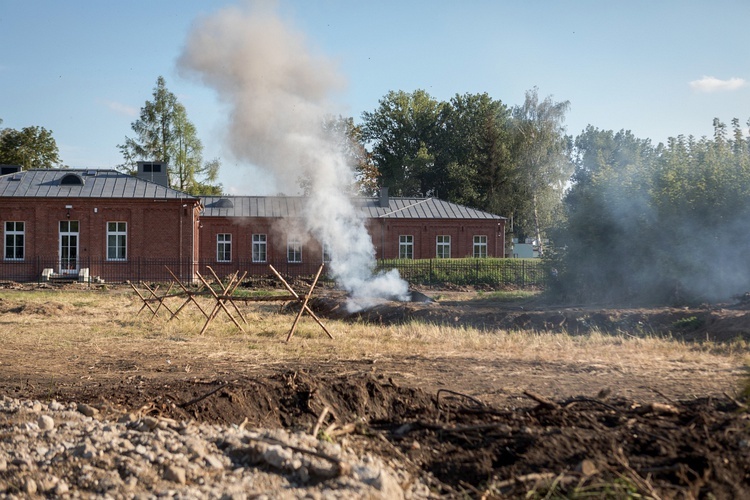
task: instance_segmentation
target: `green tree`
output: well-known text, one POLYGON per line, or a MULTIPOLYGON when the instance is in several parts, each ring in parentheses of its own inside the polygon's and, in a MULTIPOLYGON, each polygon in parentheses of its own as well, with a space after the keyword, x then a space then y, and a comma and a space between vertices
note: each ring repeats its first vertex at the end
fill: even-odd
POLYGON ((215 183, 220 165, 219 159, 215 159, 204 163, 202 155, 203 146, 197 135, 195 126, 189 120, 185 109, 172 92, 167 89, 164 78, 159 76, 152 95, 153 101, 147 101, 141 110, 139 119, 132 123, 131 127, 136 134, 135 138, 128 137, 118 147, 124 159, 124 163, 119 166, 121 170, 131 173, 135 171, 137 161, 163 161, 170 165, 169 175, 170 186, 191 194, 217 194, 221 192, 221 186, 215 183))
POLYGON ((18 130, 7 128, 0 130, 0 164, 6 164, 21 165, 24 170, 35 168, 57 168, 61 166, 57 144, 50 131, 42 127, 32 126, 18 130))
POLYGON ((540 102, 537 87, 526 92, 524 104, 514 107, 512 114, 514 137, 514 147, 513 154, 525 185, 529 207, 520 214, 520 223, 532 229, 539 244, 539 254, 543 254, 542 238, 547 229, 551 227, 555 216, 559 214, 566 185, 572 172, 572 166, 569 160, 570 138, 566 136, 563 124, 569 105, 568 101, 555 103, 549 96, 540 102))
POLYGON ((514 204, 517 173, 510 154, 510 111, 501 101, 492 99, 487 93, 456 95, 443 106, 438 129, 436 164, 436 191, 440 196, 453 202, 460 203, 496 213, 509 213, 514 204))
POLYGON ((433 195, 438 174, 434 168, 436 148, 435 143, 438 130, 438 116, 444 104, 437 101, 422 89, 411 93, 390 91, 381 101, 376 112, 363 112, 362 138, 371 148, 372 159, 378 170, 379 184, 388 187, 391 193, 400 196, 428 196, 433 195))

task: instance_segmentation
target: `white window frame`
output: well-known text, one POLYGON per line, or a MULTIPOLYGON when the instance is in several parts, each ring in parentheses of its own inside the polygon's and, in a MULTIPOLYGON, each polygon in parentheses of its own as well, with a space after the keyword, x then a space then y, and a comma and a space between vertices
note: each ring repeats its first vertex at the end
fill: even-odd
POLYGON ((216 238, 216 262, 232 262, 232 233, 217 233, 216 238))
POLYGON ((127 222, 123 221, 107 221, 107 261, 123 261, 127 260, 127 222))
POLYGON ((414 259, 414 239, 413 235, 399 235, 399 259, 414 259))
POLYGON ((287 240, 287 263, 302 263, 302 246, 301 242, 298 238, 294 237, 289 237, 287 240))
POLYGON ((487 250, 488 252, 487 235, 473 235, 473 258, 486 258, 488 255, 487 250))
POLYGON ((263 262, 267 261, 267 234, 257 233, 259 234, 252 234, 252 262, 256 263, 263 262))
POLYGON ((4 260, 15 261, 23 261, 25 258, 25 221, 6 221, 4 225, 4 260), (17 255, 20 248, 20 257, 17 255), (9 256, 9 250, 11 250, 11 256, 9 256), (19 236, 20 238, 20 246, 19 243, 19 236))
POLYGON ((436 235, 436 258, 444 258, 448 259, 451 258, 451 235, 436 235))

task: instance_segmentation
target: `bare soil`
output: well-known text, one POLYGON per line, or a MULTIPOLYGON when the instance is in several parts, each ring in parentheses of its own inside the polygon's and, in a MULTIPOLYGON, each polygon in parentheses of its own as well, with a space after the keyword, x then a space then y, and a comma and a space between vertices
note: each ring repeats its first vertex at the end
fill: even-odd
MULTIPOLYGON (((551 491, 564 496, 592 492, 597 496, 638 494, 655 498, 750 498, 750 418, 739 390, 745 374, 742 365, 703 366, 687 363, 664 366, 557 360, 552 356, 515 360, 483 353, 479 356, 395 355, 309 361, 242 363, 212 359, 171 359, 167 368, 160 353, 122 351, 97 354, 95 364, 82 353, 73 360, 67 351, 56 357, 18 359, 10 350, 0 350, 0 393, 13 397, 90 403, 106 412, 137 411, 158 416, 218 423, 311 430, 327 407, 328 413, 320 422, 329 439, 346 439, 350 446, 398 460, 429 480, 437 497, 524 497, 530 490, 540 496, 551 491), (175 368, 190 365, 189 372, 175 368)), ((664 335, 678 343, 744 346, 750 335, 750 304, 741 297, 736 303, 688 308, 622 308, 549 305, 537 300, 502 303, 490 297, 464 301, 464 291, 424 290, 436 302, 386 303, 358 314, 347 314, 337 293, 323 293, 310 304, 320 317, 387 325, 413 321, 476 327, 489 330, 559 331, 561 335, 664 335)), ((27 307, 22 303, 0 302, 0 320, 15 315, 55 315, 57 305, 27 307)))

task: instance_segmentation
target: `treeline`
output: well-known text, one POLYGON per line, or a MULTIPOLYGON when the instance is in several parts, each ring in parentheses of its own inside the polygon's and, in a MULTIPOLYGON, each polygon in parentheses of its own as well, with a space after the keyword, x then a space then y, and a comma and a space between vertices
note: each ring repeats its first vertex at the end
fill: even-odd
POLYGON ((534 237, 540 242, 549 238, 554 246, 542 249, 554 277, 553 291, 566 300, 677 303, 723 300, 750 290, 750 139, 737 118, 729 126, 715 119, 713 137, 675 137, 658 146, 627 131, 606 131, 590 126, 575 138, 566 134, 563 125, 568 103, 539 98, 536 89, 527 92, 524 104, 510 107, 484 94, 458 95, 446 102, 437 101, 423 91, 387 93, 375 111, 363 113, 362 123, 351 132, 368 154, 359 156, 361 179, 375 174, 367 186, 388 186, 393 194, 405 196, 433 196, 506 216, 511 220, 509 237, 534 237))
POLYGON ((655 146, 649 141, 636 138, 628 131, 603 131, 590 126, 575 139, 573 159, 575 168, 570 187, 563 201, 564 222, 552 233, 557 249, 554 261, 558 274, 556 291, 573 300, 603 300, 684 304, 700 301, 726 300, 750 290, 750 141, 737 118, 730 129, 715 118, 713 138, 676 137, 655 146))

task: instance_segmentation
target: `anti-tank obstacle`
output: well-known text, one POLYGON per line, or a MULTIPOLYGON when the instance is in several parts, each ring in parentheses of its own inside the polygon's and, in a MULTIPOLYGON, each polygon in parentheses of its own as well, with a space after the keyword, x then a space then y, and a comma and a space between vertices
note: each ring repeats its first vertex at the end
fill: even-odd
POLYGON ((325 266, 321 265, 307 293, 302 296, 296 292, 273 266, 268 265, 272 272, 281 282, 289 293, 288 295, 280 295, 245 297, 237 296, 236 292, 248 272, 241 275, 236 271, 225 280, 221 280, 211 267, 206 266, 212 276, 213 282, 196 271, 201 284, 196 290, 192 290, 169 269, 165 266, 172 279, 166 292, 160 294, 158 285, 152 286, 142 281, 140 285, 145 291, 128 282, 138 298, 143 302, 136 315, 140 315, 146 308, 151 314, 151 320, 158 317, 162 307, 169 315, 167 322, 177 317, 187 306, 194 305, 202 313, 206 320, 199 334, 203 335, 222 310, 241 332, 246 332, 239 320, 247 326, 247 320, 237 305, 237 301, 247 302, 266 302, 275 301, 300 303, 300 307, 285 341, 289 342, 295 331, 302 315, 306 313, 314 319, 331 340, 333 336, 308 305, 315 287, 325 266), (196 298, 213 299, 213 306, 208 313, 196 298), (181 305, 173 310, 166 303, 168 299, 182 299, 181 305))

